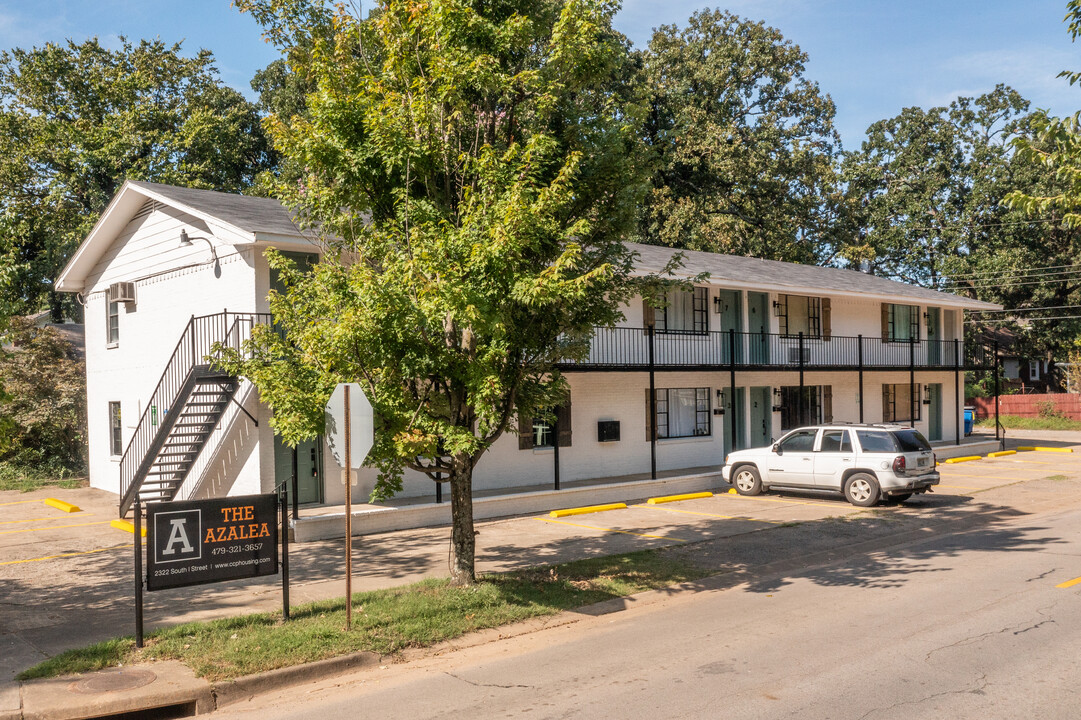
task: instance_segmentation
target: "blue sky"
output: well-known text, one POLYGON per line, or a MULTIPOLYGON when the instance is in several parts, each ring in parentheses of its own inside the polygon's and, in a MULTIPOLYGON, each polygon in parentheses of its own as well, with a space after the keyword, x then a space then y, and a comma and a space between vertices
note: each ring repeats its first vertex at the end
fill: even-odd
MULTIPOLYGON (((1065 0, 764 0, 734 0, 722 5, 733 12, 777 27, 810 56, 806 74, 834 98, 837 105, 837 125, 846 148, 856 148, 870 122, 897 114, 903 107, 943 105, 959 95, 981 94, 1001 82, 1012 85, 1035 105, 1064 116, 1081 108, 1081 90, 1055 77, 1063 69, 1081 70, 1081 43, 1071 44, 1064 22, 1065 0)), ((0 48, 36 46, 48 42, 97 36, 107 44, 115 44, 117 36, 158 37, 169 42, 183 41, 188 52, 204 47, 213 51, 223 80, 250 96, 251 75, 278 56, 261 38, 259 25, 222 0, 0 0, 0 48)), ((690 14, 704 4, 690 0, 626 0, 615 24, 639 46, 647 44, 653 27, 663 24, 683 25, 690 14)))

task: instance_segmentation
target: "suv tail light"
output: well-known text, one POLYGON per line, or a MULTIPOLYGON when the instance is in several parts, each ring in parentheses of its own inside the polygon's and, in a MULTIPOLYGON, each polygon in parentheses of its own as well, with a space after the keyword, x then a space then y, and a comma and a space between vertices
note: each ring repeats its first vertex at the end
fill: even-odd
POLYGON ((892 468, 895 473, 903 474, 906 469, 906 459, 902 454, 894 458, 892 468))

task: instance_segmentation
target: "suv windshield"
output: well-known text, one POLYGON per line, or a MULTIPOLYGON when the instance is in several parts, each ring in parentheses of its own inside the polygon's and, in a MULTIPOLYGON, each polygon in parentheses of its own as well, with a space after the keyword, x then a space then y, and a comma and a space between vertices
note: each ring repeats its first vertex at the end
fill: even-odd
POLYGON ((928 451, 932 449, 928 442, 922 434, 915 430, 910 429, 895 432, 894 435, 900 447, 902 452, 911 452, 928 451))

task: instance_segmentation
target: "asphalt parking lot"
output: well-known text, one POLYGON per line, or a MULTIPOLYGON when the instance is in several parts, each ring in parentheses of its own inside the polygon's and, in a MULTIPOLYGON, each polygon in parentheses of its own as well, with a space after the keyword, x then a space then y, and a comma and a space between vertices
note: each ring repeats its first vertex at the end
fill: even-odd
MULTIPOLYGON (((858 509, 838 497, 800 493, 772 493, 752 498, 729 494, 725 485, 711 497, 652 505, 628 492, 626 509, 556 518, 546 514, 478 522, 477 571, 487 572, 649 548, 745 537, 775 528, 865 517, 884 518, 925 517, 988 504, 1003 516, 1010 514, 1012 499, 1029 501, 1031 481, 1040 481, 1042 502, 1053 502, 1058 487, 1081 496, 1081 444, 1077 442, 1074 453, 1033 452, 939 467, 943 480, 934 493, 915 497, 903 505, 858 509)), ((133 535, 110 526, 115 516, 115 496, 94 489, 65 490, 51 489, 30 493, 0 492, 0 679, 2 683, 23 668, 61 650, 132 632, 133 535), (81 512, 65 513, 42 502, 50 496, 80 506, 81 512)), ((354 538, 354 591, 374 589, 447 574, 450 528, 437 527, 354 538)), ((280 579, 271 577, 146 594, 146 617, 148 627, 280 608, 280 579)), ((344 594, 342 541, 331 540, 291 546, 291 595, 293 604, 344 594)), ((795 551, 780 544, 763 552, 766 559, 795 551)), ((713 552, 724 552, 725 544, 712 543, 713 552)))

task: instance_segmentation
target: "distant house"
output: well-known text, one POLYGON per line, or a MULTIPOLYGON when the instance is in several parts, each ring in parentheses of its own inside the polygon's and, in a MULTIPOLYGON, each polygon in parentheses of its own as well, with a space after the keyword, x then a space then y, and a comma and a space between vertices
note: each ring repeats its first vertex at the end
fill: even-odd
MULTIPOLYGON (((518 418, 517 431, 497 441, 474 475, 476 490, 510 489, 546 482, 552 476, 554 446, 558 444, 561 474, 565 481, 719 465, 731 449, 765 444, 798 425, 823 421, 911 422, 934 441, 957 442, 961 436, 963 371, 989 366, 982 348, 963 346, 963 312, 998 306, 852 271, 698 252, 685 252, 686 276, 709 272, 709 280, 670 295, 662 309, 637 301, 624 308, 625 320, 615 329, 597 329, 587 358, 564 365, 571 391, 554 427, 540 419, 518 418)), ((269 322, 267 294, 279 282, 263 256, 272 246, 302 261, 317 261, 319 250, 295 226, 288 212, 275 200, 127 181, 62 272, 56 287, 79 295, 85 305, 91 484, 120 494, 122 514, 138 494, 146 500, 266 492, 297 474, 300 503, 340 503, 343 492, 338 468, 320 440, 303 444, 295 454, 275 437, 268 424, 270 413, 249 383, 208 366, 203 358, 215 341, 239 344, 255 324, 269 322)), ((637 245, 639 273, 659 271, 673 254, 672 249, 637 245)), ((406 474, 403 496, 431 496, 432 482, 419 474, 406 474)), ((365 471, 360 484, 371 489, 375 471, 365 471)))

